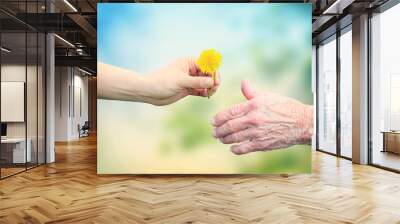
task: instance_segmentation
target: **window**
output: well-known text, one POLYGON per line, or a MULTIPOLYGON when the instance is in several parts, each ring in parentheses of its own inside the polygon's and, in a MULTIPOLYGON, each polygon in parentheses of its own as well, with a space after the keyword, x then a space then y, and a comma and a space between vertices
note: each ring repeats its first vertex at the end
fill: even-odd
POLYGON ((391 74, 390 79, 390 115, 389 120, 390 118, 390 130, 394 130, 395 131, 400 130, 400 99, 399 101, 400 93, 400 73, 394 73, 396 74, 391 74))
POLYGON ((345 157, 352 158, 352 37, 351 26, 342 31, 340 38, 340 123, 340 154, 345 157))
POLYGON ((400 34, 398 31, 398 23, 400 20, 400 6, 399 4, 381 13, 373 15, 371 22, 371 38, 372 42, 371 57, 372 61, 371 82, 371 95, 370 102, 371 106, 370 117, 371 123, 370 128, 372 144, 370 159, 373 164, 397 170, 400 170, 400 105, 400 65, 399 61, 400 43, 400 34))
POLYGON ((324 43, 319 45, 318 52, 318 149, 324 151, 332 153, 336 153, 336 42, 335 35, 324 43))

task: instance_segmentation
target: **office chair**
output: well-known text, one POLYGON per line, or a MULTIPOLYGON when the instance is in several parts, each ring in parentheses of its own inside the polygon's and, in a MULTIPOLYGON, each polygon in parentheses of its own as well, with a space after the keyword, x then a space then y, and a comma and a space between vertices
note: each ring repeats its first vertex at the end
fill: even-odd
POLYGON ((89 121, 85 121, 85 122, 80 128, 80 125, 78 125, 79 134, 79 138, 83 137, 87 137, 89 135, 89 131, 90 127, 89 121))

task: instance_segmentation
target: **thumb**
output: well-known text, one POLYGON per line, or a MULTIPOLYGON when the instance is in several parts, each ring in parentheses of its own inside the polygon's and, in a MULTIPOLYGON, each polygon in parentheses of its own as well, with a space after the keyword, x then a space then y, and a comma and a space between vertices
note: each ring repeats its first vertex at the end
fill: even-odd
POLYGON ((241 90, 243 94, 246 98, 248 100, 249 100, 255 97, 257 94, 256 90, 251 86, 250 85, 249 81, 247 80, 243 80, 241 84, 241 90))
POLYGON ((181 86, 181 87, 189 89, 207 89, 213 87, 214 85, 213 79, 210 77, 191 76, 184 76, 181 80, 180 84, 181 86))

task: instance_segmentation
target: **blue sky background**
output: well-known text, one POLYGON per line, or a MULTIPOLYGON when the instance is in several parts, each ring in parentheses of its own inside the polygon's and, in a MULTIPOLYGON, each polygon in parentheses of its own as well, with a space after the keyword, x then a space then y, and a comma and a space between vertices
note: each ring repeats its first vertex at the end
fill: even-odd
MULTIPOLYGON (((252 48, 268 47, 268 56, 275 59, 286 53, 282 48, 291 48, 291 55, 303 56, 311 46, 311 5, 307 4, 186 4, 179 3, 175 4, 108 4, 98 4, 98 60, 118 66, 145 72, 152 70, 178 57, 191 55, 196 56, 204 49, 215 48, 222 53, 226 62, 233 61, 237 57, 253 54, 252 48)), ((231 66, 238 65, 235 61, 231 66)))
MULTIPOLYGON (((290 149, 256 153, 240 156, 233 155, 227 146, 212 137, 211 119, 217 112, 245 100, 240 90, 240 84, 243 79, 247 79, 257 88, 264 91, 271 91, 293 97, 307 104, 312 104, 313 98, 311 90, 311 4, 186 4, 175 4, 99 3, 98 8, 98 61, 133 70, 145 75, 181 57, 188 56, 198 57, 202 50, 213 48, 222 53, 222 64, 220 70, 222 82, 217 92, 210 99, 197 97, 187 97, 168 106, 158 107, 144 103, 104 100, 98 99, 98 169, 100 173, 289 173, 310 172, 311 167, 310 145, 296 146, 290 149)), ((101 80, 101 70, 98 77, 101 80)))

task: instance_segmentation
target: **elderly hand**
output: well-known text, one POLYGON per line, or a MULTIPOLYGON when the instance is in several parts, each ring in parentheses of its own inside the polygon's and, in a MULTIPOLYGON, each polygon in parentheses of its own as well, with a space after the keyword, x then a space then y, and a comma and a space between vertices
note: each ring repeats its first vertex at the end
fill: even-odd
POLYGON ((306 144, 310 142, 313 130, 313 106, 306 105, 294 99, 272 93, 266 92, 261 93, 252 89, 247 81, 242 81, 242 94, 246 97, 247 101, 234 106, 216 114, 212 122, 214 129, 213 135, 225 144, 239 143, 231 146, 231 151, 238 155, 258 151, 263 151, 288 147, 297 144, 306 144))

